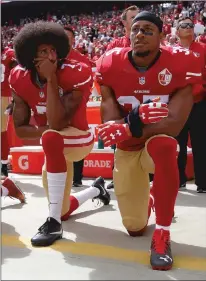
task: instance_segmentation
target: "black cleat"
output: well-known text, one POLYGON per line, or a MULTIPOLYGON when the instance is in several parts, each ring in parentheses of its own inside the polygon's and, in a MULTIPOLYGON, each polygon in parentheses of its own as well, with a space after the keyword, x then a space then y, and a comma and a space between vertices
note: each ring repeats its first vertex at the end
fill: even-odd
POLYGON ((113 180, 109 185, 108 183, 107 189, 114 189, 114 185, 113 180))
POLYGON ((206 193, 206 188, 203 188, 198 186, 197 189, 197 193, 206 193))
POLYGON ((181 185, 180 183, 179 190, 180 191, 186 190, 186 183, 182 183, 181 185))
POLYGON ((73 187, 82 187, 82 182, 73 182, 73 187))
POLYGON ((49 217, 43 225, 38 229, 38 233, 31 239, 31 244, 34 246, 48 246, 52 245, 55 241, 62 238, 63 231, 62 226, 60 223, 53 218, 51 217, 49 217))
POLYGON ((150 263, 151 265, 153 270, 168 270, 172 268, 173 263, 173 259, 171 251, 170 238, 170 232, 166 230, 160 229, 156 229, 154 232, 152 239, 151 248, 150 263))
POLYGON ((111 200, 110 195, 106 189, 105 188, 105 182, 103 178, 102 177, 98 177, 94 182, 92 185, 93 186, 97 188, 98 190, 99 188, 100 193, 99 195, 93 198, 94 199, 100 199, 104 205, 109 205, 110 201, 111 200))
POLYGON ((1 164, 1 174, 6 177, 8 177, 8 166, 7 165, 9 164, 1 164))

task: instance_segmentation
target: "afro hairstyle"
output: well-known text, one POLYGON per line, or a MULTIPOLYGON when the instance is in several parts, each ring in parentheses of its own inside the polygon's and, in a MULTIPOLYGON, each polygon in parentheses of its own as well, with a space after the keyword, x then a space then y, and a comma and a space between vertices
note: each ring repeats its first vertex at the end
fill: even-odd
POLYGON ((20 31, 17 35, 14 40, 14 47, 16 58, 19 64, 23 67, 29 70, 33 69, 34 65, 33 61, 36 56, 38 47, 39 45, 44 44, 52 45, 56 50, 58 59, 60 60, 66 58, 70 49, 69 40, 63 28, 60 24, 52 22, 42 21, 38 21, 38 22, 26 24, 20 31))

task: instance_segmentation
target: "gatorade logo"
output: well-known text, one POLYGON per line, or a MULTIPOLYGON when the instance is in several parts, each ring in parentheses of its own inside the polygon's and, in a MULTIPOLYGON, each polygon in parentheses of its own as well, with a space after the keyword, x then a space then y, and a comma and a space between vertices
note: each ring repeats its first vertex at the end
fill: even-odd
POLYGON ((101 160, 86 160, 85 158, 84 163, 84 167, 99 168, 107 168, 111 169, 112 168, 112 164, 110 160, 105 160, 107 161, 101 160))
POLYGON ((18 164, 20 168, 20 169, 24 170, 28 170, 29 166, 28 157, 28 155, 23 155, 21 156, 20 156, 18 160, 18 164))

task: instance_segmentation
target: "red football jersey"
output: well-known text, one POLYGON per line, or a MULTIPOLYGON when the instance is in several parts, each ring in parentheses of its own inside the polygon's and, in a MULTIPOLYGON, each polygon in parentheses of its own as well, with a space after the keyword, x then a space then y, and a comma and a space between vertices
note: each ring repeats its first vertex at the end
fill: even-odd
MULTIPOLYGON (((159 96, 162 102, 168 102, 171 94, 189 84, 201 84, 202 79, 200 57, 184 49, 179 48, 173 51, 172 50, 162 49, 160 57, 152 67, 147 72, 140 72, 132 65, 128 58, 128 54, 131 49, 129 48, 115 48, 105 53, 97 62, 97 81, 101 84, 111 87, 115 94, 117 100, 124 110, 126 116, 130 110, 148 99, 152 99, 159 96)), ((129 140, 118 144, 118 148, 125 150, 139 150, 144 146, 145 140, 136 138, 132 138, 129 140)))
POLYGON ((129 47, 131 46, 131 42, 129 37, 125 36, 118 38, 112 41, 111 42, 107 47, 106 51, 108 51, 114 48, 119 47, 129 47))
MULTIPOLYGON (((69 125, 82 130, 88 130, 88 125, 86 115, 86 106, 89 99, 90 93, 90 89, 93 82, 91 68, 86 65, 82 63, 68 60, 65 60, 60 69, 57 70, 57 75, 59 90, 59 95, 62 96, 71 92, 74 90, 81 90, 83 98, 74 116, 69 125)), ((47 124, 46 109, 47 89, 47 85, 45 84, 42 89, 32 82, 31 77, 31 72, 26 70, 20 66, 16 66, 11 72, 9 79, 10 85, 14 92, 19 96, 29 105, 33 112, 35 120, 38 126, 43 126, 47 124)))
POLYGON ((10 89, 8 80, 11 69, 11 65, 14 60, 15 62, 15 57, 14 50, 9 48, 5 48, 2 53, 1 56, 1 95, 4 97, 10 97, 11 95, 11 89, 10 89))
POLYGON ((75 49, 71 49, 71 50, 68 55, 67 58, 67 59, 71 60, 75 60, 79 62, 82 62, 91 67, 95 64, 89 59, 89 58, 82 54, 77 50, 75 49))
MULTIPOLYGON (((189 48, 189 50, 190 50, 198 55, 202 58, 202 68, 203 84, 206 85, 206 45, 200 42, 197 42, 193 41, 189 48)), ((195 102, 199 102, 200 101, 204 98, 206 98, 206 91, 203 87, 202 85, 198 85, 194 87, 195 95, 195 102)), ((174 48, 178 47, 182 47, 181 46, 180 44, 176 44, 174 48)))

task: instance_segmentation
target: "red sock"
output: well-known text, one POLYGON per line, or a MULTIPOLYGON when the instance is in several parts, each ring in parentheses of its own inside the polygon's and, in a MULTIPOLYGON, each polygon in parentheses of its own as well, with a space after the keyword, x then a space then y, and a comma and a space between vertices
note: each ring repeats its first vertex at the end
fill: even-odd
POLYGON ((9 150, 9 145, 7 131, 3 132, 1 132, 1 160, 6 161, 8 160, 9 150))
POLYGON ((179 185, 179 176, 176 153, 177 147, 177 141, 173 138, 161 136, 157 136, 149 141, 147 148, 148 152, 152 158, 154 162, 155 166, 155 171, 152 191, 154 196, 154 203, 156 215, 156 224, 163 226, 170 226, 173 217, 174 207, 178 191, 179 185))
POLYGON ((61 217, 61 220, 64 221, 68 220, 69 216, 79 207, 79 203, 77 199, 73 196, 71 194, 70 199, 70 208, 68 212, 61 217))
POLYGON ((42 145, 44 152, 46 156, 46 164, 47 172, 54 173, 59 173, 66 172, 66 170, 67 170, 65 157, 63 152, 64 148, 64 142, 63 138, 59 133, 51 131, 47 131, 49 132, 44 133, 42 137, 42 145))

